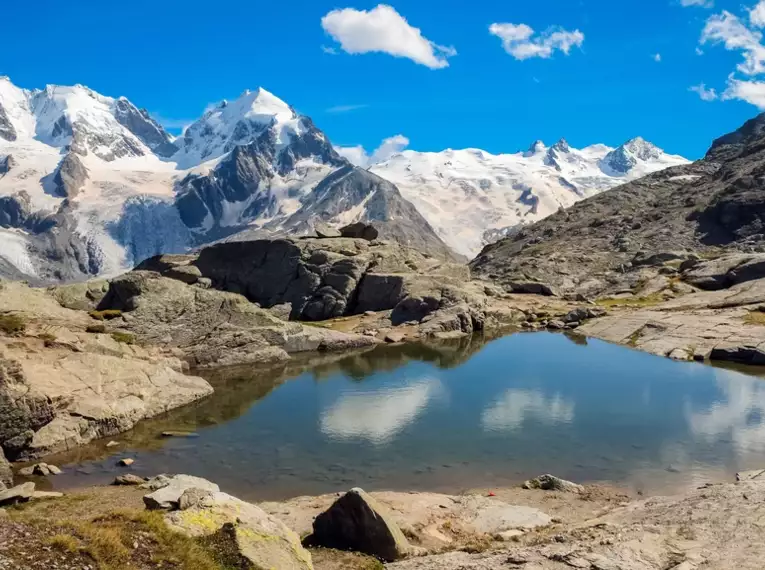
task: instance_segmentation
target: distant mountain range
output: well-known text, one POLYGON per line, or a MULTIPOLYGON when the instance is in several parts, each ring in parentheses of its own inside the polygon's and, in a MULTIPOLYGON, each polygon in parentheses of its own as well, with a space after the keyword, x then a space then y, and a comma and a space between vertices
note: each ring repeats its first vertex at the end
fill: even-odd
POLYGON ((562 141, 548 148, 538 142, 526 153, 496 156, 475 149, 426 154, 406 151, 363 170, 342 157, 310 118, 298 114, 289 105, 263 89, 245 92, 236 100, 215 105, 176 138, 167 133, 148 113, 124 98, 105 97, 83 86, 49 86, 41 90, 23 90, 0 76, 0 275, 40 283, 77 280, 92 276, 116 274, 159 252, 179 252, 218 240, 310 233, 318 221, 336 226, 356 221, 374 222, 384 239, 391 239, 441 257, 474 256, 484 244, 504 235, 510 227, 539 219, 578 200, 651 171, 688 161, 665 153, 638 138, 614 150, 599 144, 577 152, 562 141))

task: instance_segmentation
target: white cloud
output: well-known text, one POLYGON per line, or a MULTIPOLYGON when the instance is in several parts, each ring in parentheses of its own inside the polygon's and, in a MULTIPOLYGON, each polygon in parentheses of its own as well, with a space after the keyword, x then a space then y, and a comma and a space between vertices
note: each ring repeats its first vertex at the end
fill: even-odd
POLYGON ((695 49, 695 54, 700 56, 704 54, 704 52, 701 48, 697 47, 695 49))
POLYGON ((456 50, 451 47, 437 45, 423 36, 420 29, 412 26, 391 6, 381 4, 369 11, 350 8, 334 10, 322 17, 322 27, 332 38, 339 42, 343 50, 351 54, 360 54, 374 52, 382 52, 398 57, 404 57, 433 69, 448 68, 448 57, 456 55, 456 50))
POLYGON ((338 54, 337 50, 333 47, 322 45, 321 48, 324 53, 330 55, 338 55, 338 54))
POLYGON ((395 154, 404 150, 409 144, 409 139, 401 134, 384 139, 378 148, 371 154, 367 153, 363 146, 360 145, 351 147, 335 147, 335 151, 355 165, 365 168, 386 160, 395 154))
POLYGON ((533 418, 550 425, 561 423, 567 424, 573 421, 575 408, 574 403, 557 394, 547 399, 540 391, 510 389, 483 411, 481 421, 483 428, 488 431, 511 431, 520 428, 527 418, 533 418))
POLYGON ((760 0, 749 12, 749 18, 751 25, 752 25, 758 28, 762 28, 765 27, 765 0, 760 0))
POLYGON ((708 19, 702 33, 700 43, 722 43, 727 51, 741 51, 745 61, 737 66, 738 71, 747 75, 755 75, 765 72, 765 48, 762 44, 762 34, 758 31, 749 29, 739 18, 725 10, 721 14, 713 16, 708 19))
POLYGON ((735 99, 742 100, 756 106, 761 110, 765 110, 765 81, 746 81, 740 80, 730 77, 725 91, 720 98, 727 100, 735 99))
POLYGON ((655 62, 660 62, 662 61, 662 57, 660 53, 657 53, 652 56, 655 62))
POLYGON ((343 440, 354 440, 364 439, 376 445, 386 444, 416 419, 432 400, 442 392, 443 388, 437 379, 425 378, 407 386, 376 391, 348 393, 342 396, 336 403, 321 414, 320 428, 323 433, 333 438, 343 440))
POLYGON ((356 104, 354 105, 339 105, 328 108, 325 112, 332 113, 342 113, 349 112, 369 107, 365 104, 356 104))
POLYGON ((718 99, 718 95, 714 88, 707 89, 704 83, 700 83, 700 84, 690 87, 689 90, 698 94, 701 99, 705 101, 713 101, 718 99))
POLYGON ((581 47, 584 40, 584 34, 578 30, 568 31, 561 28, 552 28, 536 36, 534 30, 526 24, 498 23, 492 23, 489 28, 490 33, 500 38, 505 51, 518 60, 523 60, 535 57, 550 58, 557 49, 568 55, 573 46, 581 47))
POLYGON ((685 7, 696 6, 707 8, 713 8, 714 4, 713 0, 680 0, 680 4, 685 7))

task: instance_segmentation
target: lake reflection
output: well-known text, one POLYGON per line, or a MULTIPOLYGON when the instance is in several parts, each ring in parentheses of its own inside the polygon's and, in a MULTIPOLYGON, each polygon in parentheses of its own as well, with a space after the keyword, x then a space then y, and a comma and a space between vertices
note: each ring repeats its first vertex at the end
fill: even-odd
POLYGON ((468 488, 511 485, 544 471, 580 481, 608 481, 650 491, 674 491, 706 481, 731 479, 737 470, 765 467, 765 383, 757 377, 693 363, 681 363, 608 344, 548 333, 518 334, 488 342, 475 338, 440 346, 383 346, 366 353, 291 362, 273 370, 225 370, 211 378, 217 393, 204 402, 150 422, 121 437, 127 449, 107 450, 102 442, 53 460, 66 466, 66 474, 52 480, 58 487, 104 483, 115 475, 115 456, 134 456, 134 472, 145 475, 167 472, 191 473, 214 480, 226 490, 248 499, 266 499, 337 491, 356 485, 371 489, 423 489, 453 492, 468 488), (158 434, 167 429, 194 429, 200 436, 194 439, 161 439, 158 434))

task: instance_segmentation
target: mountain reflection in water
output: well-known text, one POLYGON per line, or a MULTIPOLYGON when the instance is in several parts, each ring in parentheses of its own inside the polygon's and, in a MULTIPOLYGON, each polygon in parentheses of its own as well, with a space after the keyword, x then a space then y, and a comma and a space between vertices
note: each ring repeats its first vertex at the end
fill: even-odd
POLYGON ((731 479, 736 470, 765 466, 765 384, 758 378, 735 371, 664 359, 606 343, 550 333, 515 334, 495 340, 474 337, 443 345, 382 346, 360 353, 296 359, 269 369, 224 369, 207 374, 217 392, 207 400, 140 425, 135 430, 114 438, 124 445, 107 449, 103 441, 48 460, 65 467, 65 474, 47 482, 60 487, 106 483, 115 475, 115 457, 134 456, 133 472, 146 476, 164 472, 190 473, 216 481, 224 489, 248 499, 270 499, 337 491, 356 485, 373 489, 417 489, 453 492, 468 488, 512 485, 532 475, 546 472, 581 481, 608 481, 654 491, 676 490, 708 480, 731 479), (196 431, 197 439, 161 438, 165 430, 196 431))

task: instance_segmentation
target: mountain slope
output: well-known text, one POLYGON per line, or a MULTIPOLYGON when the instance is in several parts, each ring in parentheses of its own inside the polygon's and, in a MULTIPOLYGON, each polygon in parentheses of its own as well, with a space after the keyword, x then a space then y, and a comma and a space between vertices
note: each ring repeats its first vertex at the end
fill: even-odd
MULTIPOLYGON (((305 215, 286 221, 319 200, 311 193, 329 174, 350 167, 314 123, 266 90, 248 91, 232 102, 223 101, 206 112, 176 140, 146 113, 124 98, 108 98, 80 85, 69 87, 49 86, 41 90, 21 90, 6 77, 0 79, 0 276, 22 277, 34 282, 68 281, 118 273, 157 253, 180 252, 245 231, 275 233, 313 230, 314 217, 305 215)), ((335 224, 348 221, 389 220, 380 237, 406 240, 430 249, 434 254, 452 257, 452 253, 397 191, 378 192, 379 186, 364 183, 369 174, 352 178, 358 185, 319 218, 335 224), (395 212, 406 212, 410 219, 395 219, 395 212), (396 198, 380 202, 383 194, 396 198)))
MULTIPOLYGON (((683 260, 692 252, 705 256, 718 256, 724 252, 764 252, 765 204, 762 182, 765 171, 765 113, 748 122, 738 130, 715 141, 703 160, 651 174, 579 203, 525 228, 498 242, 487 246, 471 264, 473 271, 513 288, 513 284, 530 280, 544 282, 560 293, 577 293, 593 296, 631 291, 644 286, 640 269, 660 260, 683 260)), ((671 267, 664 270, 671 275, 671 267)))
POLYGON ((580 200, 652 172, 689 162, 681 157, 667 154, 639 137, 615 149, 602 145, 595 145, 579 150, 571 148, 564 139, 548 148, 539 140, 524 153, 494 155, 478 149, 451 150, 435 153, 404 151, 370 168, 372 172, 394 183, 405 199, 411 201, 448 245, 460 253, 472 257, 485 245, 501 237, 518 225, 532 223, 580 200))

